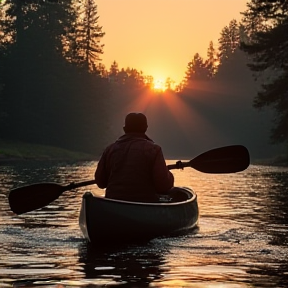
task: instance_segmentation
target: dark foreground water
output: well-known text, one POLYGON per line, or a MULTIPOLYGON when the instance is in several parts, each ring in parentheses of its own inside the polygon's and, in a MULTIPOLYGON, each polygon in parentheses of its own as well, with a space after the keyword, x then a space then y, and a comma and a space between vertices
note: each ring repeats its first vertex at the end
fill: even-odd
POLYGON ((15 215, 10 211, 7 199, 8 192, 13 188, 37 182, 55 182, 65 185, 71 182, 79 182, 92 179, 97 162, 71 163, 12 162, 14 163, 0 163, 0 287, 49 287, 53 288, 74 287, 181 287, 213 288, 272 287, 288 287, 288 169, 279 167, 250 166, 246 171, 240 173, 221 175, 204 174, 188 168, 183 171, 173 171, 178 186, 190 186, 197 192, 200 214, 198 228, 180 237, 155 239, 146 244, 124 247, 110 250, 90 249, 81 234, 78 224, 78 217, 82 194, 89 189, 98 194, 104 193, 93 186, 84 187, 73 191, 67 191, 57 200, 45 208, 19 216, 15 215))

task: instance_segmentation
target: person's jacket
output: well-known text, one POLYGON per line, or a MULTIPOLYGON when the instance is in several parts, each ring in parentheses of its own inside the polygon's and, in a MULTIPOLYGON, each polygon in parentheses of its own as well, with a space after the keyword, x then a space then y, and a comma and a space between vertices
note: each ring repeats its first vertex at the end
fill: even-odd
POLYGON ((106 188, 106 192, 105 196, 109 198, 136 201, 156 201, 156 194, 165 194, 174 186, 174 179, 173 175, 167 168, 161 147, 156 144, 143 133, 127 133, 119 138, 116 142, 108 146, 103 153, 98 164, 95 174, 95 179, 99 188, 106 188))

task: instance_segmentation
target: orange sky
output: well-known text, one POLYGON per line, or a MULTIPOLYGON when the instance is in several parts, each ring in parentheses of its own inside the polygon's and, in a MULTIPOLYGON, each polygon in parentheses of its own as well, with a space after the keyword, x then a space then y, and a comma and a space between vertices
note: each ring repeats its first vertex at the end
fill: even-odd
POLYGON ((240 12, 245 11, 248 0, 96 0, 99 18, 98 23, 103 27, 102 31, 106 33, 101 44, 105 44, 102 58, 102 62, 108 70, 114 60, 118 63, 120 68, 135 68, 140 71, 143 71, 144 75, 152 75, 155 80, 161 79, 165 80, 168 76, 177 83, 181 82, 184 76, 188 62, 191 61, 195 53, 199 53, 205 60, 210 40, 217 46, 221 30, 233 19, 241 20, 240 12))

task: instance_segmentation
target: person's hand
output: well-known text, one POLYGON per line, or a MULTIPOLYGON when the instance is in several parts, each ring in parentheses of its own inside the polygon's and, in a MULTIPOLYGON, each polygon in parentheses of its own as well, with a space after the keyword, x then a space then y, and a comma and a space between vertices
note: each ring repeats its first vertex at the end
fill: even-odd
POLYGON ((180 160, 176 162, 176 166, 178 170, 179 169, 183 170, 184 167, 182 162, 180 160))

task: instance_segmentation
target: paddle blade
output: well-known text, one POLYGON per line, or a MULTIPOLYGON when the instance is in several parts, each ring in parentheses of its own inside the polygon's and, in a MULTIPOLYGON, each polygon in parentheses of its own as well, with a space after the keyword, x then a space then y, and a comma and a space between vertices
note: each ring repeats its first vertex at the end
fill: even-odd
POLYGON ((193 159, 189 162, 191 167, 201 172, 210 173, 232 173, 239 172, 245 170, 249 166, 250 162, 250 157, 247 148, 241 145, 233 145, 231 146, 227 146, 213 149, 201 154, 193 159))
POLYGON ((14 189, 10 191, 8 198, 11 210, 18 215, 38 209, 47 205, 58 198, 65 190, 62 186, 54 183, 39 183, 14 189))

